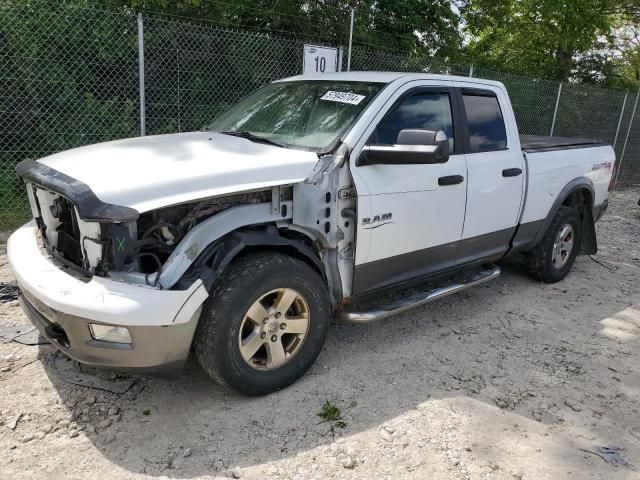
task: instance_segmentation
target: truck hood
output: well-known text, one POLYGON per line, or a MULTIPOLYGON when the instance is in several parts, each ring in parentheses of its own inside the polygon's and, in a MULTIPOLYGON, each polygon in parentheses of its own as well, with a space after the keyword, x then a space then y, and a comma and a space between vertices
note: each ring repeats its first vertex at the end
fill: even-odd
POLYGON ((48 156, 37 161, 88 186, 98 199, 105 203, 132 208, 141 213, 162 207, 208 197, 299 182, 304 180, 312 171, 318 160, 317 154, 311 152, 281 148, 236 137, 210 132, 194 132, 166 135, 142 137, 116 141, 82 147, 48 156))

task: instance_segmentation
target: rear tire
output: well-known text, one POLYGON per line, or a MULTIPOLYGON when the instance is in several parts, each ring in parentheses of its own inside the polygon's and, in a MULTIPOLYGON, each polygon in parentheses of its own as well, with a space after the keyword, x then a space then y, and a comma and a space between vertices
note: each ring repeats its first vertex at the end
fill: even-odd
POLYGON ((580 250, 582 241, 581 223, 578 209, 566 206, 562 206, 549 226, 542 240, 529 254, 529 273, 536 279, 548 283, 555 283, 565 278, 571 269, 580 250))
POLYGON ((331 306, 326 286, 318 273, 302 261, 286 255, 270 252, 249 254, 235 261, 215 286, 204 306, 194 340, 195 352, 203 369, 215 380, 226 388, 247 396, 265 395, 289 386, 305 374, 321 351, 328 331, 331 313, 331 306))

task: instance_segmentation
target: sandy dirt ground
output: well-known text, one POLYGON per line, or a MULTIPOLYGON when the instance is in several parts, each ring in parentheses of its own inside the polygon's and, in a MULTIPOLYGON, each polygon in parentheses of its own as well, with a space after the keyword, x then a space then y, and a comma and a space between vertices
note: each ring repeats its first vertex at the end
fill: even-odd
MULTIPOLYGON (((0 478, 196 478, 225 477, 255 479, 376 479, 380 478, 455 479, 640 479, 640 442, 640 208, 636 204, 640 191, 613 194, 610 211, 598 225, 600 252, 595 258, 580 257, 568 279, 552 286, 530 280, 518 265, 506 265, 499 280, 371 326, 333 326, 323 352, 308 374, 294 386, 264 398, 248 399, 229 394, 211 382, 193 361, 175 378, 138 377, 130 390, 120 395, 64 382, 54 367, 55 351, 51 346, 23 346, 11 341, 0 344, 0 478), (330 421, 323 421, 318 415, 326 401, 341 411, 330 421)), ((0 325, 19 325, 28 322, 16 302, 0 304, 0 325)), ((0 258, 0 281, 11 279, 5 257, 0 258)))

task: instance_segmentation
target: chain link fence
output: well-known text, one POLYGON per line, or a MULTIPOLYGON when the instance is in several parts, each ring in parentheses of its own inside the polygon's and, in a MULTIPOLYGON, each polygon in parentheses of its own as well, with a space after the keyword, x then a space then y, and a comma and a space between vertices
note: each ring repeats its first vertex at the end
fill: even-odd
MULTIPOLYGON (((272 32, 240 31, 206 22, 146 14, 139 19, 136 12, 34 0, 29 2, 3 0, 0 4, 0 230, 11 229, 28 218, 29 212, 22 183, 15 175, 15 164, 26 158, 40 158, 52 153, 88 144, 140 135, 142 130, 152 134, 197 130, 208 124, 230 105, 265 83, 302 72, 304 43, 321 43, 316 39, 285 38, 272 32), (144 83, 141 79, 139 51, 144 55, 144 83), (139 23, 143 26, 142 45, 139 40, 139 23)), ((625 152, 618 180, 620 188, 640 184, 640 109, 634 110, 637 94, 587 86, 514 76, 465 65, 450 64, 427 57, 372 50, 356 43, 352 50, 351 69, 359 70, 416 71, 488 78, 504 82, 509 90, 521 132, 525 134, 596 137, 614 144, 619 158, 625 152)), ((342 64, 344 70, 347 62, 345 53, 342 64)))
POLYGON ((153 134, 197 130, 210 123, 220 113, 237 101, 263 85, 276 79, 301 74, 304 42, 274 37, 261 33, 236 31, 209 25, 151 16, 144 16, 144 49, 147 134, 153 134))

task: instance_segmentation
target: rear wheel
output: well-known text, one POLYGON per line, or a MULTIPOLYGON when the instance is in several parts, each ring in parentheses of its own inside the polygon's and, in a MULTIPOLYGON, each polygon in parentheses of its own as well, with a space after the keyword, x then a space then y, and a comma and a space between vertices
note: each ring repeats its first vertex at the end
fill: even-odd
POLYGON ((580 225, 581 225, 579 213, 577 209, 563 205, 557 213, 540 243, 530 252, 529 269, 533 277, 547 283, 555 283, 565 278, 571 269, 580 250, 582 241, 580 225))
POLYGON ((202 366, 209 375, 225 387, 244 395, 261 395, 273 392, 292 384, 306 372, 322 349, 329 325, 331 310, 327 289, 318 273, 300 260, 279 253, 266 252, 245 256, 233 263, 214 289, 204 306, 195 339, 195 351, 202 366))

